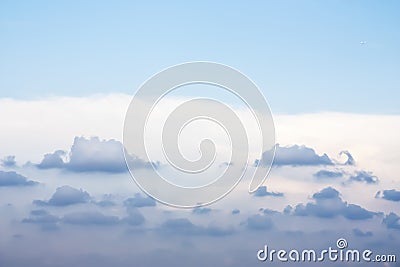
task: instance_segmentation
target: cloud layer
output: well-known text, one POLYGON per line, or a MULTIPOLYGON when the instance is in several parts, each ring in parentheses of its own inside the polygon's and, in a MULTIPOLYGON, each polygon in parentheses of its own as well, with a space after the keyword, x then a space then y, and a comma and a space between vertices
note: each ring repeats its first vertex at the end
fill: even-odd
POLYGON ((38 184, 38 182, 28 180, 28 178, 13 171, 1 171, 0 169, 0 187, 9 187, 28 186, 33 186, 38 184))

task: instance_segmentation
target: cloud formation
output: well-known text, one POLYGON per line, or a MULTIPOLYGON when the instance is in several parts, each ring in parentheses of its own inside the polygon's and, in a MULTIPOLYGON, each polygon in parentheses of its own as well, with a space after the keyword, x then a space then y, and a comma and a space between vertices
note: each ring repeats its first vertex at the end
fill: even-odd
POLYGON ((376 197, 391 201, 396 201, 394 202, 400 201, 400 191, 394 190, 396 189, 392 189, 390 190, 383 190, 382 192, 380 191, 377 192, 376 197))
POLYGON ((34 186, 40 183, 33 181, 29 180, 24 176, 17 173, 13 171, 0 171, 0 187, 10 187, 29 186, 34 186))
POLYGON ((198 207, 199 208, 194 208, 192 211, 192 213, 198 215, 202 215, 211 213, 212 209, 206 207, 202 208, 198 207))
POLYGON ((127 209, 128 216, 121 220, 124 222, 128 224, 128 225, 135 226, 143 225, 145 221, 145 218, 140 212, 137 208, 129 207, 125 208, 127 209))
POLYGON ((63 168, 64 168, 65 164, 62 157, 66 155, 66 152, 61 150, 58 150, 53 153, 51 153, 45 154, 43 160, 36 166, 40 169, 63 168))
POLYGON ((318 179, 334 179, 343 177, 343 173, 338 171, 321 170, 313 174, 314 177, 318 179))
POLYGON ((345 163, 344 164, 344 165, 348 165, 352 166, 355 165, 355 161, 353 157, 349 151, 345 150, 343 151, 341 151, 339 155, 341 156, 342 155, 346 155, 347 157, 347 159, 345 163))
POLYGON ((48 201, 36 200, 33 201, 33 203, 39 206, 67 206, 76 204, 80 204, 90 202, 91 198, 88 192, 84 191, 81 189, 79 190, 67 185, 64 185, 64 186, 57 188, 56 191, 48 201))
POLYGON ((378 213, 372 212, 365 209, 358 205, 353 204, 349 204, 341 199, 339 192, 335 189, 331 187, 327 187, 316 193, 312 197, 314 201, 306 204, 307 205, 301 204, 296 205, 294 209, 288 208, 289 212, 293 215, 298 216, 312 216, 322 218, 333 218, 338 216, 342 216, 350 220, 363 220, 370 219, 378 213))
POLYGON ((271 219, 265 213, 264 215, 256 214, 257 215, 250 216, 247 220, 246 224, 249 230, 269 230, 273 228, 273 223, 271 219))
POLYGON ((1 160, 0 161, 0 165, 4 167, 8 168, 16 166, 15 156, 10 155, 5 157, 1 160))
POLYGON ((70 159, 67 165, 68 170, 79 172, 95 171, 112 172, 122 172, 126 171, 126 166, 123 153, 123 145, 118 141, 112 140, 101 140, 97 137, 93 137, 89 139, 85 139, 84 137, 75 137, 74 142, 71 148, 70 159))
POLYGON ((231 213, 233 215, 235 215, 240 214, 240 210, 238 209, 233 209, 231 213))
POLYGON ((279 192, 271 192, 267 191, 267 187, 265 186, 261 186, 254 192, 254 196, 259 197, 271 196, 276 197, 283 197, 284 195, 283 193, 279 192))
POLYGON ((352 182, 363 182, 369 184, 374 184, 379 182, 379 179, 370 172, 362 171, 357 171, 354 175, 350 176, 349 180, 347 181, 352 182))
POLYGON ((136 193, 133 198, 129 198, 124 201, 124 206, 127 207, 141 208, 142 207, 151 207, 156 206, 156 201, 153 199, 149 197, 143 197, 140 193, 136 193))
MULTIPOLYGON (((286 165, 295 166, 308 166, 329 165, 333 165, 332 161, 326 153, 320 156, 316 153, 314 149, 305 146, 301 146, 297 145, 283 147, 278 144, 276 146, 275 156, 273 166, 288 166, 286 165)), ((271 152, 265 151, 261 160, 261 165, 265 164, 263 159, 268 157, 264 157, 271 152)))
MULTIPOLYGON (((128 170, 125 161, 123 150, 123 146, 121 142, 112 139, 108 140, 101 140, 97 137, 92 137, 87 139, 83 137, 75 137, 71 150, 67 156, 66 151, 58 150, 53 153, 45 154, 44 157, 37 167, 41 169, 50 169, 54 168, 63 169, 74 172, 95 172, 118 173, 126 172, 128 170)), ((159 163, 148 163, 135 156, 133 156, 126 158, 137 168, 157 168, 159 163)))
POLYGON ((112 139, 110 140, 101 140, 97 137, 94 137, 87 139, 83 137, 75 137, 69 156, 69 161, 65 162, 62 157, 65 156, 66 152, 59 150, 51 154, 46 154, 41 162, 37 166, 42 169, 59 168, 64 168, 70 171, 79 172, 90 172, 94 171, 116 173, 127 171, 123 151, 123 147, 121 143, 112 139))
POLYGON ((400 230, 400 216, 399 216, 393 212, 385 216, 384 220, 383 218, 383 223, 387 228, 391 229, 400 230))
POLYGON ((58 217, 47 212, 46 210, 41 209, 39 210, 34 210, 30 212, 30 216, 29 217, 22 220, 22 223, 26 223, 39 225, 42 229, 43 230, 53 230, 58 229, 58 224, 60 220, 58 217))

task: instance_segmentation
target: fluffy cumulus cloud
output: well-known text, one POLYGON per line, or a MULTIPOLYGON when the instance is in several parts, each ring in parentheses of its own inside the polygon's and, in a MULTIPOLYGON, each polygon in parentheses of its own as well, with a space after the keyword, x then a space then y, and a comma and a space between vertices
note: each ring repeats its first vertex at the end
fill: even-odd
MULTIPOLYGON (((108 140, 101 140, 97 137, 88 138, 80 137, 75 137, 71 150, 68 155, 65 151, 58 150, 53 153, 46 154, 42 160, 37 166, 38 168, 43 169, 59 168, 74 172, 96 172, 119 173, 127 171, 123 150, 123 146, 121 142, 112 139, 108 140)), ((157 167, 157 163, 148 163, 135 156, 130 156, 127 160, 131 162, 136 168, 148 168, 157 167)))
POLYGON ((8 168, 16 166, 16 163, 15 156, 9 155, 11 156, 7 156, 1 160, 0 161, 0 165, 4 167, 8 168))
POLYGON ((0 187, 9 187, 28 186, 33 186, 38 184, 38 182, 28 180, 28 178, 13 171, 0 171, 0 187))
POLYGON ((388 190, 378 191, 376 195, 377 198, 382 198, 386 200, 393 201, 397 202, 400 201, 400 191, 393 189, 388 190))
POLYGON ((80 204, 90 202, 91 198, 88 192, 84 191, 81 189, 76 189, 70 186, 66 185, 56 189, 56 191, 48 201, 38 200, 34 200, 33 203, 39 206, 67 206, 76 204, 80 204))
POLYGON ((257 197, 271 196, 276 197, 280 197, 284 196, 284 194, 280 192, 272 192, 268 191, 266 186, 261 186, 254 192, 254 196, 257 197))
POLYGON ((335 189, 331 187, 326 187, 328 188, 325 188, 320 191, 313 194, 313 198, 317 200, 324 199, 339 199, 340 192, 335 189))
POLYGON ((71 148, 70 157, 67 168, 70 170, 79 172, 92 171, 117 172, 122 172, 126 171, 126 166, 124 158, 122 145, 119 141, 111 140, 100 140, 99 138, 95 137, 88 139, 81 137, 76 137, 71 148))
POLYGON ((316 193, 312 197, 314 201, 306 204, 298 204, 291 212, 292 215, 299 216, 312 216, 322 218, 333 218, 338 216, 342 216, 350 220, 362 220, 371 219, 375 215, 377 215, 377 213, 369 211, 365 209, 358 205, 353 204, 349 204, 341 199, 339 192, 335 189, 331 187, 327 187, 316 193))
MULTIPOLYGON (((332 161, 327 154, 319 155, 316 153, 314 149, 304 146, 295 145, 291 146, 283 147, 278 144, 277 143, 276 148, 275 156, 273 164, 275 166, 283 166, 287 165, 296 166, 306 166, 329 165, 333 165, 332 161)), ((262 157, 261 164, 265 163, 262 157)), ((263 153, 265 154, 271 153, 267 151, 263 153)))
POLYGON ((65 165, 63 158, 65 156, 66 152, 61 150, 58 150, 53 153, 51 153, 45 154, 43 159, 37 166, 38 168, 43 169, 59 168, 63 168, 65 165))
POLYGON ((43 159, 38 165, 38 167, 43 169, 56 168, 64 168, 71 171, 78 172, 88 172, 93 171, 119 173, 127 170, 124 157, 122 144, 118 141, 114 140, 101 140, 97 137, 94 137, 87 139, 83 137, 75 137, 69 156, 69 160, 65 163, 63 159, 65 155, 65 151, 57 151, 51 154, 46 154, 43 159))

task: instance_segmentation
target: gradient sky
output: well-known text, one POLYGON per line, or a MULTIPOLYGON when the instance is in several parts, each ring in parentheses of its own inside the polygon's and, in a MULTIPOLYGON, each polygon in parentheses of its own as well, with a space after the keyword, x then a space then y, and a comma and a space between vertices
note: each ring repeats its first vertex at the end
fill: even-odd
POLYGON ((139 3, 132 1, 0 1, 0 97, 35 99, 50 96, 85 96, 94 94, 118 92, 132 94, 139 85, 153 74, 169 66, 187 61, 202 60, 224 63, 239 69, 250 77, 262 88, 275 113, 302 113, 324 111, 335 111, 376 114, 400 114, 400 32, 399 1, 264 1, 240 2, 224 1, 179 2, 146 1, 139 3))
MULTIPOLYGON (((259 263, 256 252, 267 244, 273 249, 335 249, 338 238, 346 238, 351 249, 372 249, 374 254, 397 255, 397 263, 374 264, 370 266, 400 267, 400 144, 398 140, 400 133, 400 1, 141 1, 0 1, 0 227, 0 267, 43 267, 222 266, 286 266, 287 263, 259 263), (134 182, 126 167, 122 141, 125 113, 135 90, 152 75, 167 67, 189 61, 212 61, 228 65, 240 70, 257 83, 266 96, 273 112, 276 135, 276 157, 268 179, 254 194, 247 193, 250 179, 247 175, 230 194, 209 206, 193 209, 178 209, 161 204, 146 196, 134 182)), ((216 91, 214 87, 194 85, 177 89, 171 97, 159 102, 159 115, 149 116, 152 121, 146 129, 147 151, 155 151, 150 160, 132 157, 142 177, 151 177, 154 170, 150 162, 159 162, 156 170, 168 176, 170 170, 163 152, 160 131, 166 117, 188 95, 219 98, 228 104, 239 100, 225 91, 216 91)), ((199 154, 198 145, 205 136, 215 140, 218 154, 228 155, 231 149, 230 143, 218 135, 222 129, 194 123, 179 139, 179 151, 194 158, 199 154)), ((255 123, 249 110, 232 105, 232 109, 240 118, 250 141, 250 153, 258 146, 255 123)), ((231 168, 240 176, 238 163, 216 157, 215 171, 231 168)), ((260 150, 246 167, 254 171, 254 160, 260 160, 260 169, 266 167, 260 150)), ((350 266, 345 262, 325 262, 324 266, 350 266)), ((296 265, 309 266, 308 261, 296 265)))

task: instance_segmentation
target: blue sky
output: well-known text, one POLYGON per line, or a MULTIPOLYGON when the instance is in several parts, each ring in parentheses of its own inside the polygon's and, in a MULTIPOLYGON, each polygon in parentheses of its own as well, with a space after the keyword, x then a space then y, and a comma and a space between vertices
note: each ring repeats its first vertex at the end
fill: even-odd
POLYGON ((301 1, 281 1, 227 2, 203 1, 195 3, 173 2, 168 3, 149 1, 139 3, 131 1, 110 2, 106 1, 1 1, 0 6, 0 97, 7 97, 28 99, 49 96, 85 96, 93 94, 118 92, 132 94, 141 83, 158 71, 171 65, 189 61, 202 60, 214 61, 230 65, 241 70, 251 78, 262 88, 274 112, 285 113, 300 113, 324 111, 336 111, 362 113, 398 114, 400 105, 400 62, 399 1, 301 1), (360 41, 366 41, 366 45, 360 45, 360 41))

